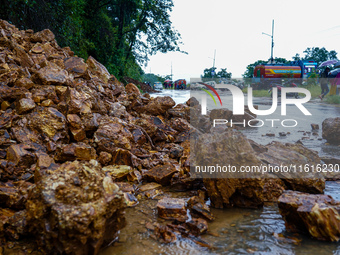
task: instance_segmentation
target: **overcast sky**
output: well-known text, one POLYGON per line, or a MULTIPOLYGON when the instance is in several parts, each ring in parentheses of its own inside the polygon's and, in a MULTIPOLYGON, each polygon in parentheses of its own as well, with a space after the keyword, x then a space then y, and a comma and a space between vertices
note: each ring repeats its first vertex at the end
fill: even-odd
POLYGON ((216 50, 215 68, 227 68, 227 72, 232 72, 232 78, 239 78, 245 71, 247 65, 258 60, 266 60, 270 58, 271 44, 271 37, 261 33, 271 34, 272 22, 274 18, 274 57, 282 57, 290 60, 297 53, 303 56, 303 51, 308 47, 325 47, 328 51, 333 50, 337 51, 340 59, 340 0, 319 1, 311 0, 307 1, 303 0, 256 0, 173 0, 174 6, 171 18, 174 28, 180 32, 183 44, 180 48, 189 54, 173 53, 173 52, 165 54, 159 53, 152 57, 144 69, 146 73, 150 72, 164 76, 171 73, 171 62, 173 71, 174 79, 184 78, 189 81, 191 77, 200 77, 204 69, 213 67, 214 50, 216 50))

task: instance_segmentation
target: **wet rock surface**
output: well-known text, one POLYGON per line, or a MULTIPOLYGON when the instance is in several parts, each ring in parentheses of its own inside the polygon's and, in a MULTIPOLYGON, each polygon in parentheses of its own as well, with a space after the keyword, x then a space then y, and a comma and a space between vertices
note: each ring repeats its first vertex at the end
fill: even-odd
POLYGON ((340 238, 340 202, 335 200, 330 195, 316 195, 294 191, 285 191, 279 199, 278 202, 280 213, 285 221, 286 228, 291 231, 307 233, 318 240, 331 241, 338 241, 340 238))
POLYGON ((340 118, 338 117, 336 118, 331 118, 325 119, 322 123, 322 137, 332 144, 340 144, 340 118))
POLYGON ((45 246, 47 250, 52 251, 56 248, 60 254, 64 251, 70 254, 75 254, 80 252, 83 254, 96 254, 100 251, 101 246, 107 244, 116 238, 119 230, 124 226, 123 205, 122 195, 117 185, 113 183, 111 177, 105 175, 97 161, 92 160, 88 163, 83 163, 75 161, 61 165, 52 171, 46 170, 36 170, 35 175, 35 187, 30 191, 26 205, 26 218, 28 231, 36 236, 40 245, 45 246))

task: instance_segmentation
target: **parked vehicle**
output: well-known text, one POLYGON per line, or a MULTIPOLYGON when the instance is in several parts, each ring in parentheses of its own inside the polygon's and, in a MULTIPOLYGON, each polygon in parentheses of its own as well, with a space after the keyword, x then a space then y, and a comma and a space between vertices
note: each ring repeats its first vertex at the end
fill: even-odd
POLYGON ((254 68, 253 81, 253 87, 261 89, 266 89, 270 88, 274 84, 279 84, 283 78, 293 78, 295 83, 300 83, 300 84, 308 78, 311 74, 316 72, 317 63, 312 60, 300 60, 298 61, 294 61, 287 64, 264 64, 258 65, 254 68))
POLYGON ((155 82, 153 88, 155 90, 163 90, 163 86, 161 82, 155 82))

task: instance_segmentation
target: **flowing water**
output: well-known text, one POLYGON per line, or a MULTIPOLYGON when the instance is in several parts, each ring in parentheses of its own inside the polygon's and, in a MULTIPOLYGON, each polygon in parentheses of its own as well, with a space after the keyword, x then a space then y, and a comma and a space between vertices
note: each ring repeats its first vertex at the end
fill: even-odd
MULTIPOLYGON (((157 198, 141 201, 137 207, 126 209, 127 226, 121 231, 119 240, 113 246, 103 250, 102 255, 124 254, 128 255, 153 254, 278 254, 313 254, 317 255, 324 254, 340 254, 340 244, 314 240, 307 236, 294 234, 286 232, 283 220, 279 213, 277 203, 267 203, 262 209, 249 209, 233 208, 220 210, 211 209, 217 219, 209 223, 209 233, 202 236, 205 241, 212 245, 213 249, 203 248, 187 239, 179 239, 173 244, 161 244, 152 237, 152 231, 145 229, 146 222, 167 222, 157 217, 156 206, 157 202, 157 198)), ((278 132, 288 132, 281 127, 274 128, 270 127, 254 128, 247 128, 241 131, 248 137, 262 144, 266 144, 274 140, 285 142, 295 142, 300 139, 306 147, 318 151, 320 155, 340 157, 340 147, 328 145, 321 137, 321 130, 316 134, 306 133, 311 131, 310 123, 319 124, 320 128, 324 118, 340 116, 340 108, 328 105, 323 105, 318 102, 307 103, 307 109, 312 113, 312 117, 297 116, 299 127, 292 130, 287 136, 279 137, 278 132), (269 132, 275 133, 275 137, 262 136, 269 132)), ((172 96, 177 103, 184 103, 190 96, 189 91, 171 91, 165 90, 155 96, 172 96)), ((340 182, 329 180, 326 184, 325 194, 329 194, 335 199, 340 200, 340 182)), ((174 196, 187 199, 193 194, 168 192, 164 190, 166 196, 174 196)), ((256 99, 256 103, 260 105, 259 109, 266 109, 270 103, 269 99, 256 99)), ((282 118, 279 112, 275 112, 271 118, 282 118)))

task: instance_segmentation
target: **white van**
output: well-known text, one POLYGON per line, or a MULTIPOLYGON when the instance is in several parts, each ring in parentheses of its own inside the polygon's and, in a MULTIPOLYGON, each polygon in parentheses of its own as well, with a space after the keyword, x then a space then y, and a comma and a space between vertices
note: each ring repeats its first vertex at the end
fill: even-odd
POLYGON ((163 86, 161 82, 155 82, 154 85, 154 89, 157 90, 163 90, 163 86))

